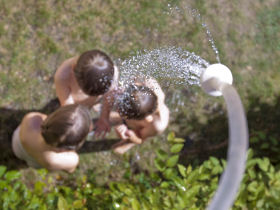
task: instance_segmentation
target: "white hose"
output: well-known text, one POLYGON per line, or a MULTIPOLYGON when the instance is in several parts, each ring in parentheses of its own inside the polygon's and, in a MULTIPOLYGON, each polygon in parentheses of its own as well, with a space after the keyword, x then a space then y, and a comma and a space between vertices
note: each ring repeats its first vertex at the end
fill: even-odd
POLYGON ((229 143, 227 157, 227 166, 221 177, 217 191, 212 201, 207 209, 210 210, 228 210, 232 206, 245 170, 248 144, 248 128, 244 110, 239 96, 235 88, 231 85, 233 80, 231 72, 224 64, 211 64, 203 73, 201 76, 201 85, 203 90, 207 93, 213 96, 218 96, 223 95, 226 103, 229 122, 229 143))
POLYGON ((227 166, 224 172, 221 177, 217 191, 212 201, 207 209, 210 210, 228 210, 232 206, 241 181, 242 181, 243 174, 245 169, 247 153, 248 143, 248 131, 247 122, 242 104, 239 96, 237 92, 234 87, 229 84, 221 82, 216 79, 210 79, 213 81, 207 81, 212 83, 213 86, 216 86, 216 89, 221 91, 224 98, 227 106, 227 110, 229 121, 229 144, 227 158, 227 166))

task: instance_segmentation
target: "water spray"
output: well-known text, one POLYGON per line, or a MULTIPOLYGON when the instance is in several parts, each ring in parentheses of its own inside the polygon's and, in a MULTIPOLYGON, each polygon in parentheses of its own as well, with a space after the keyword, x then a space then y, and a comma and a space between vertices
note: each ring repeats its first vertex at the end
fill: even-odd
POLYGON ((159 79, 167 79, 177 85, 182 85, 183 87, 195 85, 200 85, 205 92, 213 96, 223 96, 226 102, 229 121, 229 142, 227 162, 227 166, 220 180, 218 190, 208 208, 208 210, 227 210, 232 206, 240 183, 242 179, 245 167, 248 143, 248 133, 247 122, 242 104, 239 95, 232 85, 233 79, 231 71, 224 65, 219 63, 210 65, 208 62, 196 55, 180 48, 172 47, 168 47, 141 52, 122 62, 120 67, 122 74, 122 80, 130 82, 132 81, 131 77, 142 75, 159 79), (203 73, 200 69, 204 69, 203 73))
POLYGON ((233 78, 230 70, 224 64, 213 64, 205 69, 201 76, 201 85, 203 90, 210 95, 215 96, 223 96, 226 103, 229 122, 229 143, 227 157, 227 166, 221 177, 217 191, 212 201, 208 207, 208 210, 225 210, 230 209, 234 201, 245 170, 246 161, 248 144, 248 129, 244 109, 239 96, 232 84, 233 78))

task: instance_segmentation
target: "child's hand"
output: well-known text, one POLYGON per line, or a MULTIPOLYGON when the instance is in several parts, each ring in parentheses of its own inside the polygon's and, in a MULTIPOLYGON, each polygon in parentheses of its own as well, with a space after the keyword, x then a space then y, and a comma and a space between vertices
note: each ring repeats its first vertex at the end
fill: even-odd
POLYGON ((127 126, 123 124, 121 125, 119 125, 115 127, 115 130, 119 137, 123 140, 128 140, 129 138, 129 137, 126 133, 128 130, 127 126))
POLYGON ((103 138, 105 137, 106 133, 110 132, 111 126, 109 121, 105 119, 99 118, 97 122, 95 124, 95 131, 94 136, 98 138, 99 137, 101 136, 103 138))
POLYGON ((127 130, 125 133, 126 136, 128 136, 129 140, 134 143, 137 144, 141 144, 142 143, 142 139, 137 136, 133 130, 127 130))

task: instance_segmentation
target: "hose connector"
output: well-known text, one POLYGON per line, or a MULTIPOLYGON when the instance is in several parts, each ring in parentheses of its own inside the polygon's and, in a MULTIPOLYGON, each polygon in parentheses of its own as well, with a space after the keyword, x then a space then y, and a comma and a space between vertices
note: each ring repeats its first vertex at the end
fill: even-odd
POLYGON ((209 66, 202 72, 201 77, 201 86, 203 90, 207 93, 212 96, 220 96, 222 95, 222 91, 221 93, 220 89, 223 83, 224 84, 228 84, 232 85, 233 79, 232 74, 229 68, 223 64, 217 63, 218 64, 213 64, 209 66))

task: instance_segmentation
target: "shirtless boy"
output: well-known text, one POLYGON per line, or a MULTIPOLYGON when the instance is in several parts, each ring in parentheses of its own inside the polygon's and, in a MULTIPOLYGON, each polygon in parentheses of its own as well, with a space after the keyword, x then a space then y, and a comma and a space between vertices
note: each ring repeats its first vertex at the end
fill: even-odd
POLYGON ((79 157, 76 151, 81 147, 84 142, 87 135, 92 128, 90 114, 87 108, 81 105, 77 105, 67 105, 59 108, 54 112, 48 116, 38 112, 31 112, 25 115, 21 123, 14 132, 12 140, 12 146, 14 154, 20 159, 24 160, 30 166, 36 168, 44 167, 50 170, 64 170, 68 172, 73 172, 79 163, 79 157))
POLYGON ((106 94, 106 97, 110 98, 107 104, 103 104, 101 116, 96 124, 96 128, 95 135, 98 136, 103 135, 110 130, 110 124, 119 124, 115 127, 115 131, 122 140, 114 146, 114 151, 117 153, 122 154, 137 144, 141 144, 149 137, 155 136, 163 132, 168 125, 169 117, 169 110, 164 102, 165 96, 159 84, 153 79, 147 79, 143 82, 136 81, 135 84, 130 84, 125 90, 117 89, 106 94))
POLYGON ((55 83, 56 93, 62 107, 63 106, 69 104, 81 104, 86 106, 90 108, 99 102, 103 94, 110 90, 117 84, 118 76, 118 69, 113 63, 109 56, 103 52, 98 50, 91 50, 85 52, 78 57, 73 57, 63 62, 61 66, 57 70, 54 77, 55 83))

